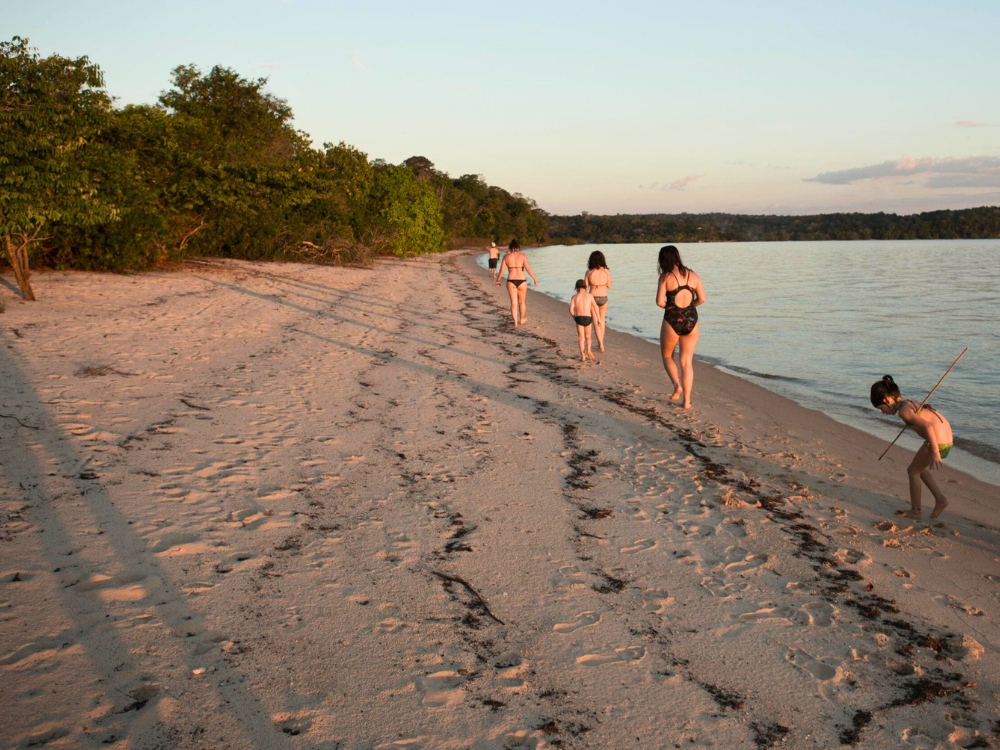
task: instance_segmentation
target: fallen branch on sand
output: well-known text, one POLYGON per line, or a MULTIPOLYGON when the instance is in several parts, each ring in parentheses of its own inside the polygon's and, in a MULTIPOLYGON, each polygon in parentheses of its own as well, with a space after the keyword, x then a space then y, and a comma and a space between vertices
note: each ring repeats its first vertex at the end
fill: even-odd
POLYGON ((480 606, 486 615, 499 624, 504 625, 505 623, 493 614, 485 600, 470 584, 460 577, 437 571, 429 571, 434 575, 445 581, 462 585, 480 606))
POLYGON ((27 424, 23 422, 17 417, 12 415, 0 414, 0 417, 14 420, 20 425, 25 428, 37 430, 41 429, 40 427, 27 424))

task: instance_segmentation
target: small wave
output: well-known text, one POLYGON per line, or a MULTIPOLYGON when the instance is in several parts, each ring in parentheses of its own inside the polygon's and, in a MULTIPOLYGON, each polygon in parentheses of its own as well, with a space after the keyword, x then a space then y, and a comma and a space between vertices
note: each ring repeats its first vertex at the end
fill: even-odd
POLYGON ((960 437, 954 437, 954 444, 966 452, 989 462, 1000 464, 1000 449, 991 445, 974 440, 960 437))
POLYGON ((803 383, 810 382, 804 379, 793 377, 758 372, 751 369, 735 365, 719 363, 718 366, 741 374, 761 379, 774 380, 786 382, 803 383))

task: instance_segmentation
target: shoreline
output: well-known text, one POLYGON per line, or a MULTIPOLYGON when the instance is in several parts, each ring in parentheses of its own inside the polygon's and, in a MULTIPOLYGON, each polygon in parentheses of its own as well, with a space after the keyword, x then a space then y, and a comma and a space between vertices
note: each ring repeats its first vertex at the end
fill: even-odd
MULTIPOLYGON (((836 421, 889 443, 897 434, 902 425, 890 420, 872 419, 859 404, 867 404, 867 395, 859 402, 851 402, 826 394, 813 383, 796 387, 783 370, 764 367, 764 374, 734 364, 730 365, 722 357, 696 354, 696 361, 712 366, 793 401, 806 408, 817 409, 836 421)), ((987 457, 998 457, 997 449, 991 445, 968 439, 959 433, 949 462, 953 467, 988 484, 1000 487, 1000 463, 987 457)), ((623 328, 614 329, 658 346, 658 337, 650 330, 637 331, 635 307, 626 310, 623 328)), ((923 441, 908 431, 900 440, 901 444, 911 451, 916 450, 923 441)), ((548 284, 541 293, 568 304, 569 299, 561 300, 562 295, 553 292, 548 284)))
POLYGON ((577 365, 575 330, 563 302, 530 293, 529 322, 514 332, 504 314, 506 298, 467 250, 440 255, 378 261, 375 270, 221 260, 127 278, 67 271, 34 275, 39 304, 10 306, 0 318, 0 411, 21 421, 0 419, 0 685, 7 735, 14 745, 329 748, 411 748, 697 747, 964 746, 992 739, 1000 711, 1000 536, 995 520, 995 489, 946 466, 939 474, 952 505, 933 525, 904 521, 908 452, 895 448, 877 465, 883 442, 716 368, 699 367, 693 414, 666 404, 658 346, 610 329, 602 365, 577 365))

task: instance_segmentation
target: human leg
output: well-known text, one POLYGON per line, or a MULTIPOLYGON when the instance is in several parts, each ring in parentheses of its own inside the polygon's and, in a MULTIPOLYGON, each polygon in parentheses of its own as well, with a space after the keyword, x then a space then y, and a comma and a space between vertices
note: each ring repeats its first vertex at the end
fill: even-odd
POLYGON ((510 298, 511 306, 511 314, 515 328, 517 326, 519 321, 518 298, 518 289, 515 285, 508 281, 507 284, 507 290, 510 298))
MULTIPOLYGON (((932 519, 939 517, 949 503, 937 484, 929 468, 924 470, 920 474, 920 478, 930 491, 935 499, 935 505, 930 515, 932 519)), ((930 448, 926 446, 921 447, 927 449, 929 455, 928 460, 930 464, 933 460, 933 454, 930 448)))
POLYGON ((593 325, 584 327, 584 331, 586 350, 587 357, 590 359, 594 359, 591 346, 591 330, 593 325))
POLYGON ((673 357, 679 338, 667 322, 663 321, 661 325, 660 339, 661 345, 661 355, 666 372, 674 388, 670 400, 675 401, 680 400, 682 392, 681 382, 676 362, 673 357))
POLYGON ((931 450, 925 445, 921 445, 907 469, 911 504, 911 510, 903 514, 907 517, 917 519, 922 519, 921 498, 922 489, 921 485, 922 475, 926 473, 931 461, 931 450))
POLYGON ((578 341, 581 359, 582 361, 586 361, 585 338, 585 327, 577 324, 578 341))
POLYGON ((691 399, 693 391, 694 373, 694 354, 700 334, 700 326, 696 324, 691 333, 680 337, 680 371, 683 394, 683 408, 687 409, 691 408, 691 399))
POLYGON ((520 311, 520 322, 523 323, 527 321, 527 305, 526 301, 527 295, 527 282, 517 287, 518 300, 520 311))
POLYGON ((594 333, 597 339, 600 353, 605 351, 604 343, 605 331, 605 319, 607 308, 607 302, 605 305, 595 306, 594 323, 594 333))

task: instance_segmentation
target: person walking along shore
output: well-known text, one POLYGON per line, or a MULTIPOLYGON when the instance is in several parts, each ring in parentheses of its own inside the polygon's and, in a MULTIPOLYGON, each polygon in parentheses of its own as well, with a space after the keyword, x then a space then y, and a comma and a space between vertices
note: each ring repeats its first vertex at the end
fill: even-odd
POLYGON ((678 249, 672 245, 661 248, 658 259, 658 267, 660 274, 657 290, 656 304, 665 310, 660 335, 661 351, 664 367, 674 388, 670 401, 683 400, 682 407, 690 410, 694 379, 694 354, 701 331, 696 308, 707 301, 702 281, 696 273, 683 265, 678 249), (674 358, 674 351, 680 344, 679 363, 674 358))
POLYGON ((515 328, 520 324, 527 321, 527 306, 526 302, 527 290, 525 272, 529 275, 537 288, 538 284, 537 279, 531 268, 526 255, 520 249, 520 245, 517 239, 512 239, 509 245, 508 251, 501 262, 498 272, 496 286, 501 286, 504 268, 507 268, 507 289, 511 303, 511 314, 515 328))

